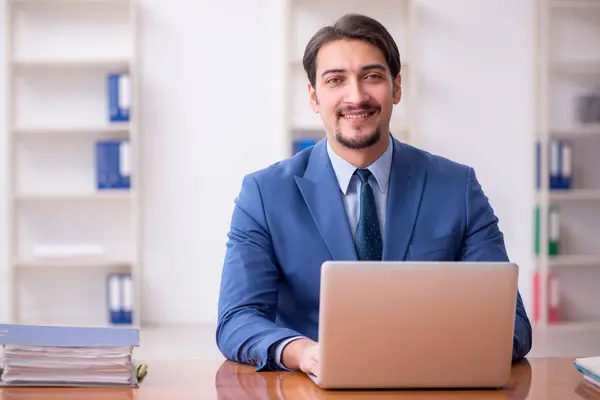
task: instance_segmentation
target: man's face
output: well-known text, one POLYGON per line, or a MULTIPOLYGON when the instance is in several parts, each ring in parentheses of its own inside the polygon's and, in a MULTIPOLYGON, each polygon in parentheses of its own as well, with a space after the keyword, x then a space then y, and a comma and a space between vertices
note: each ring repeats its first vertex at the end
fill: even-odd
POLYGON ((326 129, 329 140, 336 140, 347 148, 359 149, 368 147, 378 142, 379 138, 389 133, 389 123, 394 103, 398 104, 401 96, 400 77, 392 77, 383 54, 377 47, 363 41, 355 40, 335 40, 327 43, 320 48, 317 59, 316 87, 308 86, 313 110, 319 113, 326 129))

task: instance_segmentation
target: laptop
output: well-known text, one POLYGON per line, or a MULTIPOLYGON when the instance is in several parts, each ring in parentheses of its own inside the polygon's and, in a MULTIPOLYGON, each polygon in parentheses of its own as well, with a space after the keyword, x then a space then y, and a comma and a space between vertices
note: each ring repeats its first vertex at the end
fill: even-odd
POLYGON ((514 324, 517 297, 518 265, 507 262, 460 262, 328 261, 323 264, 321 274, 319 328, 319 353, 320 373, 318 377, 308 375, 319 386, 326 389, 502 388, 507 384, 511 373, 514 324))

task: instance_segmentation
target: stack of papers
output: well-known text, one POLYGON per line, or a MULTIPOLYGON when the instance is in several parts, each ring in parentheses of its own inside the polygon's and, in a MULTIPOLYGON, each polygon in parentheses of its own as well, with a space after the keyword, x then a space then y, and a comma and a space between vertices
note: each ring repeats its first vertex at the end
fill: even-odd
POLYGON ((574 364, 577 369, 582 375, 584 380, 593 385, 600 390, 600 356, 596 357, 577 358, 574 364))
POLYGON ((0 385, 7 386, 127 386, 134 387, 138 385, 137 370, 133 360, 133 348, 139 345, 139 330, 118 328, 58 327, 18 325, 0 325, 0 343, 3 347, 3 354, 0 363, 0 385))

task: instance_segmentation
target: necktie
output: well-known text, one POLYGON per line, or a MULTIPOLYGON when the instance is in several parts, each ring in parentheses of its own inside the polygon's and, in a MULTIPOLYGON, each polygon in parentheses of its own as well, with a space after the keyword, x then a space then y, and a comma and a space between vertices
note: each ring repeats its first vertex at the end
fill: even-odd
POLYGON ((372 188, 368 182, 371 172, 367 169, 357 169, 355 172, 360 179, 361 183, 360 198, 360 213, 359 220, 355 235, 355 243, 359 260, 381 260, 382 256, 382 243, 374 195, 372 188))

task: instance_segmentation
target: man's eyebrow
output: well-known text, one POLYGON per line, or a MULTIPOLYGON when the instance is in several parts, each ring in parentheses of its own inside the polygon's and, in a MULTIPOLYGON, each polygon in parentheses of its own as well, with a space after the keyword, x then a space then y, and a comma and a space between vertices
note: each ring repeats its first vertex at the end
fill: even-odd
POLYGON ((347 71, 344 69, 328 69, 324 71, 323 71, 321 75, 322 76, 324 76, 328 74, 335 73, 342 73, 347 71))
POLYGON ((384 65, 380 64, 370 64, 362 67, 362 71, 376 69, 385 71, 386 69, 384 65))
MULTIPOLYGON (((386 69, 384 65, 380 64, 370 64, 366 65, 361 68, 363 71, 376 69, 379 70, 385 71, 386 69)), ((336 69, 328 69, 322 72, 321 76, 324 76, 328 74, 335 73, 343 73, 348 72, 344 69, 334 68, 336 69)))

